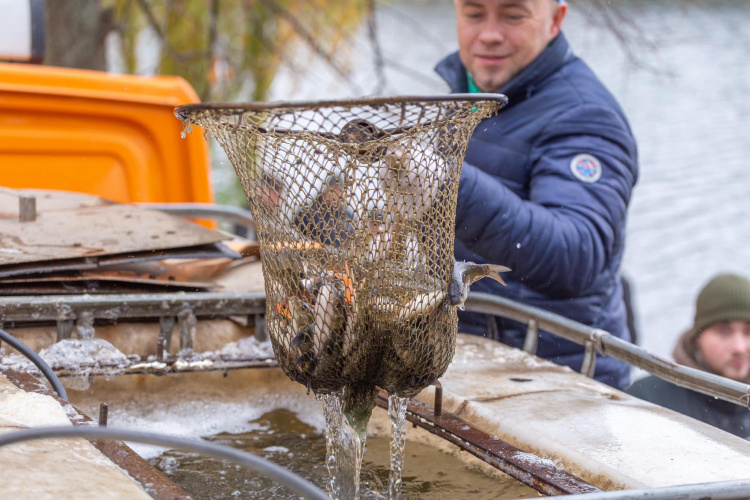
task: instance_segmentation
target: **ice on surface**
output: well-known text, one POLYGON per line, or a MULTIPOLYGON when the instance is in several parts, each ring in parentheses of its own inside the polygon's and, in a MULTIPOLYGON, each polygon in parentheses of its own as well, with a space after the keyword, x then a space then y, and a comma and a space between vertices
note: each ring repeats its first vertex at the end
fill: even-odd
POLYGON ((258 341, 255 337, 245 337, 235 342, 229 343, 215 353, 222 356, 231 357, 256 357, 261 358, 274 357, 274 355, 270 340, 262 342, 258 341))
MULTIPOLYGON (((110 343, 102 339, 81 340, 77 339, 65 339, 39 351, 39 356, 54 369, 63 369, 74 370, 83 369, 80 374, 88 375, 84 368, 97 364, 109 366, 126 366, 130 363, 130 359, 110 343)), ((0 350, 0 366, 23 371, 27 371, 36 369, 32 362, 23 355, 15 354, 4 354, 5 350, 0 350)))
POLYGON ((71 339, 64 339, 40 351, 40 356, 53 368, 59 368, 74 369, 95 363, 110 365, 126 365, 130 363, 127 356, 105 340, 96 338, 87 340, 71 339))
POLYGON ((276 453, 288 453, 290 450, 288 448, 281 446, 270 446, 263 449, 263 451, 264 451, 276 453))

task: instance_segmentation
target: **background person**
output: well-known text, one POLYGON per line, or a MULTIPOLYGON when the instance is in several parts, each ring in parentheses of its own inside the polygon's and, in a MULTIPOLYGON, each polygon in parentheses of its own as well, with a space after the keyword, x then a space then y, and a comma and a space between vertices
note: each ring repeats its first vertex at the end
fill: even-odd
MULTIPOLYGON (((745 383, 750 383, 750 280, 734 274, 722 274, 712 279, 702 290, 697 297, 694 324, 677 342, 673 355, 677 363, 702 370, 745 383)), ((746 439, 750 437, 750 409, 677 386, 652 375, 636 382, 625 391, 632 395, 660 405, 715 426, 746 439)))
MULTIPOLYGON (((616 100, 581 59, 574 55, 561 29, 568 5, 552 0, 454 0, 457 16, 459 50, 442 61, 436 69, 455 92, 497 92, 509 96, 509 105, 496 116, 483 121, 476 129, 468 146, 458 195, 455 250, 456 259, 510 266, 506 287, 485 280, 474 285, 472 290, 502 296, 566 316, 579 322, 606 330, 621 338, 630 339, 619 272, 624 244, 626 211, 638 173, 636 144, 625 116, 616 100)), ((526 328, 517 322, 478 314, 460 313, 459 331, 489 336, 516 347, 522 347, 526 328)), ((583 347, 541 331, 537 355, 579 370, 583 359, 583 347)), ((595 378, 618 388, 628 386, 629 366, 613 358, 599 358, 596 365, 595 378)))

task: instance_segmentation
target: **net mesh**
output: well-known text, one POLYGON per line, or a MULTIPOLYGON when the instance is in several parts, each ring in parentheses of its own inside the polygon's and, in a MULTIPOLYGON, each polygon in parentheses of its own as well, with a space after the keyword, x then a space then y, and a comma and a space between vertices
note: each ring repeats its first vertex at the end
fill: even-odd
POLYGON ((229 156, 246 193, 260 243, 267 302, 267 327, 277 360, 288 376, 320 394, 336 393, 348 386, 350 394, 361 388, 381 387, 390 393, 409 398, 444 373, 453 356, 457 330, 457 311, 445 303, 453 266, 453 243, 457 192, 463 158, 470 136, 479 121, 494 114, 504 103, 499 100, 391 98, 382 100, 236 106, 228 105, 195 105, 178 108, 177 114, 187 125, 198 125, 217 140, 229 156))

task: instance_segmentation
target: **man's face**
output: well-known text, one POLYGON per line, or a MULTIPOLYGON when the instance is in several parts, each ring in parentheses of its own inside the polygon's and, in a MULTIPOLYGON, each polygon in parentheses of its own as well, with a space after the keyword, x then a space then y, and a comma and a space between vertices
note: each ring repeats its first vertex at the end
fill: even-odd
POLYGON ((750 323, 743 321, 730 321, 716 324, 706 329, 699 335, 697 343, 706 364, 716 374, 739 381, 745 380, 750 373, 750 323))
POLYGON ((460 57, 464 65, 471 74, 477 86, 485 92, 495 92, 539 56, 549 42, 558 35, 567 10, 566 4, 559 4, 553 0, 454 0, 457 12, 457 22, 460 57))

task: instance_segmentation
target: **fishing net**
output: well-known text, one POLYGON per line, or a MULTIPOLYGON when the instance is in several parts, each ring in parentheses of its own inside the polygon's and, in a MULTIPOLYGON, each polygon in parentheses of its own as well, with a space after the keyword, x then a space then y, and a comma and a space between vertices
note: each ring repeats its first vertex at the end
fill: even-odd
POLYGON ((492 115, 506 102, 502 96, 463 96, 432 98, 388 98, 334 102, 233 105, 189 105, 177 109, 176 114, 187 126, 198 125, 216 139, 227 153, 245 190, 260 244, 267 299, 267 327, 278 363, 288 376, 320 394, 336 393, 347 387, 350 394, 371 392, 376 386, 403 397, 411 397, 444 373, 454 354, 457 326, 456 309, 445 304, 452 270, 456 200, 463 157, 472 132, 479 121, 492 115))

